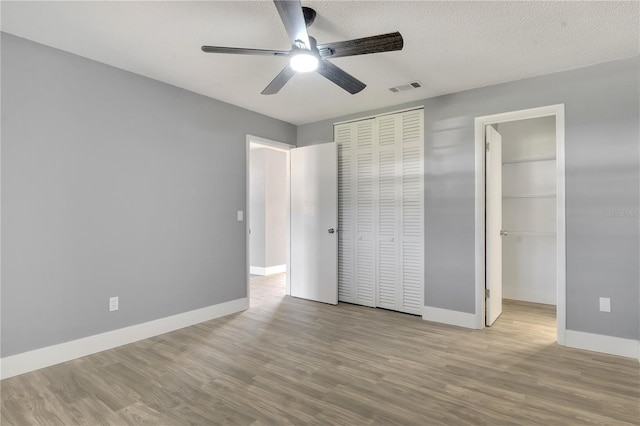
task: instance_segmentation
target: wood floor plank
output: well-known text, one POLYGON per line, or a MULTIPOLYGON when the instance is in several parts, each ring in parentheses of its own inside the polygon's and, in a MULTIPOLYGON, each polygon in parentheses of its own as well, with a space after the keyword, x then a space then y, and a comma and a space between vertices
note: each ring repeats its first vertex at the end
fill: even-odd
POLYGON ((2 381, 0 416, 2 425, 214 425, 504 425, 640 425, 640 370, 636 360, 567 348, 555 344, 555 307, 504 300, 504 312, 492 328, 473 330, 427 322, 416 316, 347 304, 332 306, 284 296, 284 274, 265 277, 252 277, 250 310, 2 381))
POLYGON ((110 408, 99 399, 95 397, 88 397, 64 406, 64 410, 70 412, 74 421, 67 424, 80 425, 100 425, 107 426, 121 423, 118 413, 110 408))

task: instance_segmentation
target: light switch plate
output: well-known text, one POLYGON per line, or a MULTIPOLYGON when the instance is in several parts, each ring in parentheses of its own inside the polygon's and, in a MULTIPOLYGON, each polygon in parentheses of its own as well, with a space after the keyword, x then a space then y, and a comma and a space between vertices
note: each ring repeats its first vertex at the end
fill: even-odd
POLYGON ((109 311, 117 311, 119 308, 119 298, 117 297, 110 297, 109 302, 109 311))
POLYGON ((241 222, 242 220, 243 222, 243 211, 237 211, 237 220, 241 222))
POLYGON ((611 312, 611 309, 610 298, 600 297, 599 299, 600 311, 603 312, 611 312))

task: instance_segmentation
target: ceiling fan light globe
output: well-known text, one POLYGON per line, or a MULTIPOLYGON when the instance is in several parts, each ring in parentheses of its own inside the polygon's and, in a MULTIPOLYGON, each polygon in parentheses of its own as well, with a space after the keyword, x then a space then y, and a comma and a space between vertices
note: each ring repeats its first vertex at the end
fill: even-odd
POLYGON ((291 68, 298 72, 308 72, 315 71, 318 67, 319 61, 317 56, 311 53, 303 52, 293 54, 290 60, 290 64, 291 68))

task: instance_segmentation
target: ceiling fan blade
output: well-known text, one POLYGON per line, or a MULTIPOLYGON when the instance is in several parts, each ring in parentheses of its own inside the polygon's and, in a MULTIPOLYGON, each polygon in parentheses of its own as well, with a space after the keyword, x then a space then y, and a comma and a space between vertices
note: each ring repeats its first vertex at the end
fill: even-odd
POLYGON ((340 68, 326 60, 321 60, 317 72, 326 78, 350 93, 355 94, 363 90, 366 86, 366 85, 340 68))
POLYGON ((274 0, 274 3, 277 9, 281 19, 289 36, 292 46, 296 46, 296 39, 304 43, 305 48, 310 49, 310 44, 301 4, 299 0, 274 0))
POLYGON ((403 46, 403 36, 398 32, 386 34, 339 42, 329 43, 317 46, 319 52, 322 57, 332 58, 367 54, 391 51, 402 50, 403 46))
POLYGON ((296 71, 292 69, 290 65, 287 65, 269 84, 260 94, 269 95, 278 93, 281 88, 295 75, 296 71))
POLYGON ((210 53, 240 54, 249 55, 255 55, 278 56, 289 56, 290 52, 286 51, 274 50, 261 49, 241 48, 225 47, 215 46, 202 46, 201 49, 203 52, 210 53))

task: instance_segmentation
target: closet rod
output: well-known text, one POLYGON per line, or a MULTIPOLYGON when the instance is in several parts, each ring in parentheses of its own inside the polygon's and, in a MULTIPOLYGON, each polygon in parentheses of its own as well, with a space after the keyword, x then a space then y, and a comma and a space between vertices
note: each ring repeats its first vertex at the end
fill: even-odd
POLYGON ((507 231, 509 230, 505 231, 505 236, 513 235, 514 236, 555 236, 557 232, 547 232, 525 231, 507 231))

